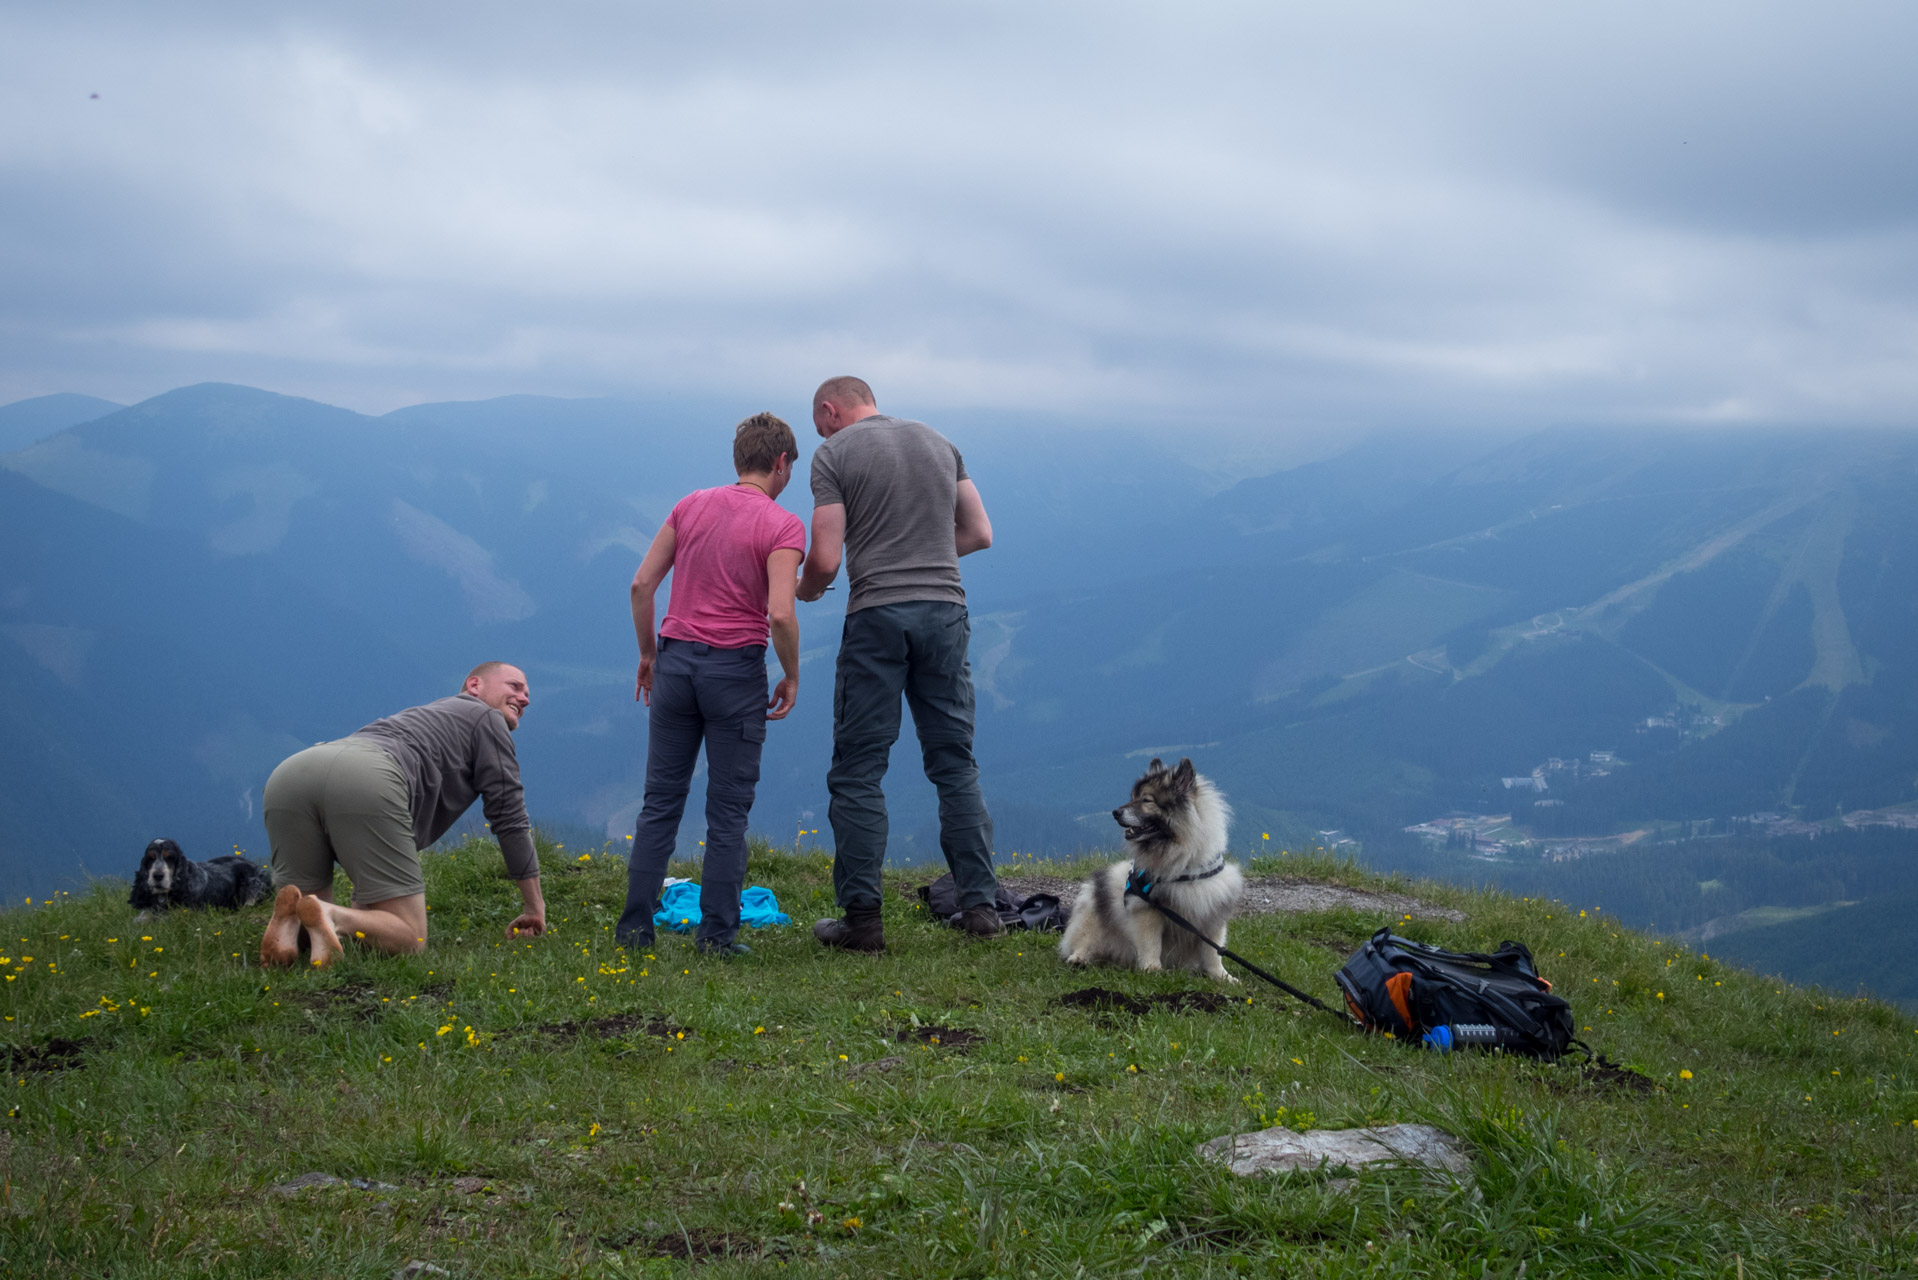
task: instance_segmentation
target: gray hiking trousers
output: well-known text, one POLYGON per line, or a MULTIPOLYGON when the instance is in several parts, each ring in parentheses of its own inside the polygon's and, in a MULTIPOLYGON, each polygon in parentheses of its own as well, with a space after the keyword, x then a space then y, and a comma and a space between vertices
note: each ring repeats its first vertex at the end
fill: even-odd
POLYGON ((901 696, 910 707, 927 777, 938 791, 941 848, 957 887, 961 909, 994 901, 997 884, 993 864, 993 828, 981 791, 973 751, 975 700, 968 659, 970 620, 965 605, 941 601, 912 601, 869 607, 846 616, 836 673, 833 760, 828 776, 830 822, 835 840, 834 879, 838 904, 878 903, 889 828, 882 783, 901 725, 901 696))
POLYGON ((701 921, 694 936, 697 943, 722 947, 733 942, 738 931, 747 858, 746 827, 757 786, 767 729, 768 687, 763 645, 729 649, 664 637, 659 642, 650 706, 647 770, 643 808, 637 820, 626 903, 615 929, 616 941, 628 947, 651 945, 655 934, 653 919, 703 741, 708 765, 706 800, 707 836, 701 871, 701 921))

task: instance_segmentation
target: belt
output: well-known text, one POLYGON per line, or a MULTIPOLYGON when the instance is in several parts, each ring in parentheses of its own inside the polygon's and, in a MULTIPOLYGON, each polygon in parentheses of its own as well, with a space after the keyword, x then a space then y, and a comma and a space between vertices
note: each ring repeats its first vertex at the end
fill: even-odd
POLYGON ((659 648, 663 650, 669 647, 685 649, 698 656, 705 656, 711 654, 730 655, 737 654, 757 657, 762 659, 766 648, 764 644, 743 646, 730 648, 715 646, 701 642, 661 636, 659 640, 659 648))

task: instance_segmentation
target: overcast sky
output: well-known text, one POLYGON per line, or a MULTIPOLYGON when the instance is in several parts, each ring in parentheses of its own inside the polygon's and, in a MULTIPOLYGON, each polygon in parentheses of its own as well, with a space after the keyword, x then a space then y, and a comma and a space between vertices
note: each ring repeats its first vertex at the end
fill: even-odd
POLYGON ((192 381, 238 381, 372 411, 432 398, 715 392, 788 404, 829 373, 861 372, 901 411, 1036 407, 1097 418, 1244 424, 1250 429, 1608 422, 1918 423, 1918 7, 1908 3, 1417 3, 569 4, 50 4, 0 1, 0 402, 62 389, 129 401, 192 381))

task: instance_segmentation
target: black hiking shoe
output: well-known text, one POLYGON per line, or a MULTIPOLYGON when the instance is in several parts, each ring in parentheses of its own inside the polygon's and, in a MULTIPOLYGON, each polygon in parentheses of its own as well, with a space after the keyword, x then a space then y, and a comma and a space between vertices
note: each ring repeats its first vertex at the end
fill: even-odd
POLYGON ((953 926, 973 937, 983 939, 1002 936, 1006 931, 994 905, 985 902, 966 909, 959 913, 953 926))
POLYGON ((815 938, 828 947, 865 952, 880 952, 885 950, 885 945, 879 903, 849 904, 843 919, 827 919, 816 922, 814 929, 815 938))
POLYGON ((695 943, 695 950, 703 955, 727 958, 750 955, 752 950, 746 943, 736 941, 722 944, 712 940, 700 940, 695 943))

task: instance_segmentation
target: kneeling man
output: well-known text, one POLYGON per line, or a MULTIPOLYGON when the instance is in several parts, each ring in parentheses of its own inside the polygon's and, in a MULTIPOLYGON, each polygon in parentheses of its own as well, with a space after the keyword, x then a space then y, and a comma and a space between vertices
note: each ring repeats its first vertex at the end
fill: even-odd
POLYGON ((525 910, 508 927, 508 936, 543 934, 546 921, 537 860, 512 735, 531 700, 524 672, 504 662, 486 662, 469 672, 461 693, 381 719, 342 739, 310 747, 281 762, 265 786, 263 805, 278 893, 261 949, 261 963, 271 967, 297 964, 301 929, 308 934, 312 964, 328 966, 341 954, 340 935, 358 937, 386 953, 423 951, 428 932, 420 852, 447 832, 477 797, 484 797, 484 813, 504 856, 507 876, 518 882, 525 910), (333 865, 336 861, 353 882, 352 906, 332 902, 333 865))

